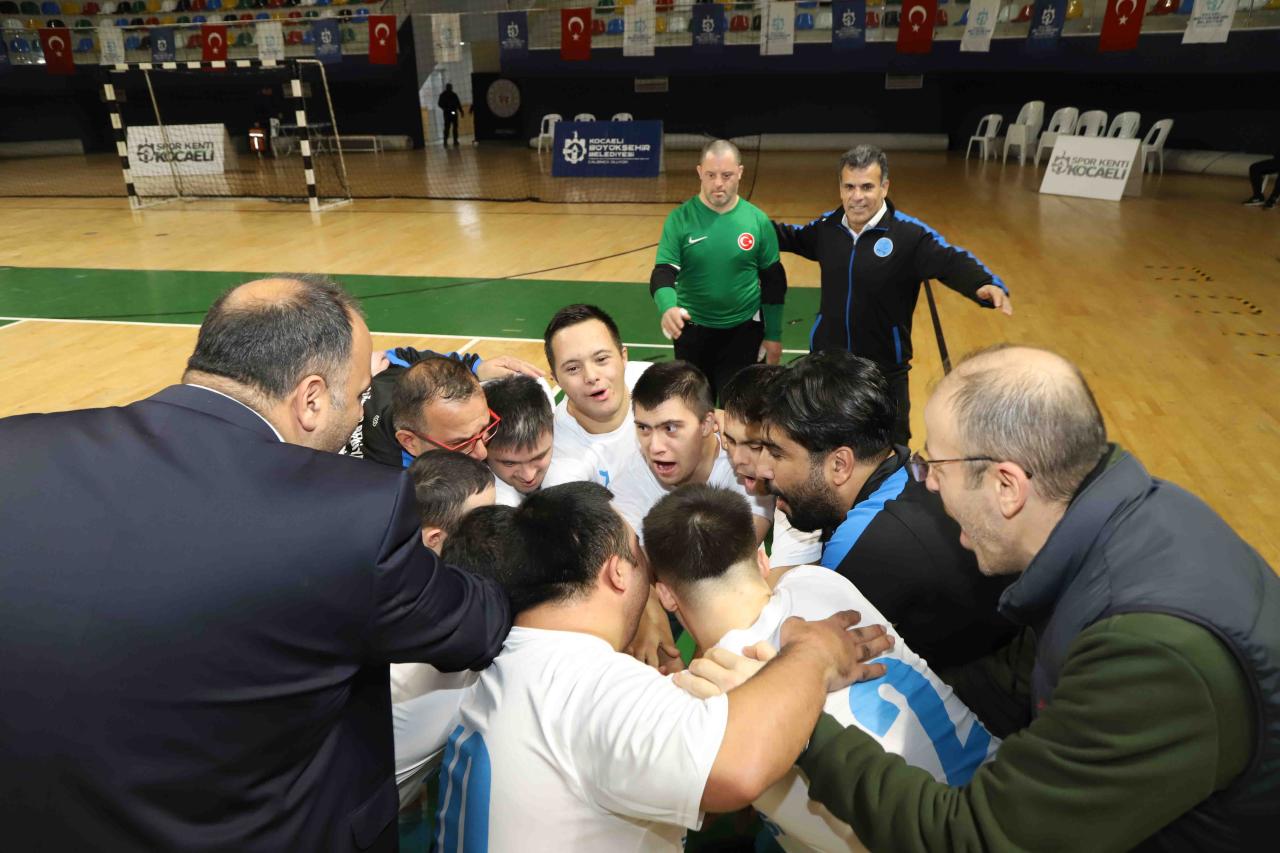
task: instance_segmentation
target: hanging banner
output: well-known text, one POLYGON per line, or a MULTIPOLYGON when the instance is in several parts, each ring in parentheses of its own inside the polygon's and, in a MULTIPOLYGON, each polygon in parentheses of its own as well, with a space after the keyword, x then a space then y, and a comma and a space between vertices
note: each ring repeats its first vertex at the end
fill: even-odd
POLYGON ((151 46, 151 60, 154 65, 166 62, 172 62, 176 60, 176 48, 173 29, 168 27, 154 27, 150 30, 151 46))
POLYGON ((1002 0, 973 0, 968 13, 968 23, 961 39, 960 52, 989 52, 1002 0))
POLYGON ((795 2, 780 2, 776 0, 767 4, 765 10, 766 16, 761 27, 760 43, 761 55, 792 55, 794 51, 795 17, 795 2))
POLYGON ((1236 0, 1195 0, 1181 44, 1208 43, 1225 43, 1232 25, 1236 6, 1236 0))
POLYGON ((98 30, 98 40, 100 48, 100 65, 107 65, 125 64, 127 62, 124 49, 123 34, 122 30, 112 25, 99 25, 98 30))
POLYGON ((70 29, 61 28, 42 28, 38 30, 39 39, 44 56, 47 73, 53 75, 70 75, 75 73, 74 61, 70 39, 70 29))
POLYGON ((227 27, 223 25, 217 25, 201 24, 202 61, 225 61, 227 57, 227 27))
POLYGON ((1142 24, 1145 7, 1143 0, 1106 0, 1106 8, 1100 35, 1099 52, 1129 51, 1136 48, 1142 24))
POLYGON ((590 60, 591 44, 591 7, 561 9, 561 60, 566 61, 586 61, 590 60))
POLYGON ((324 64, 333 64, 342 62, 342 50, 340 34, 337 19, 314 19, 312 27, 313 38, 315 47, 315 58, 324 64))
POLYGON ((655 38, 655 10, 653 0, 638 0, 635 4, 624 8, 624 24, 623 55, 650 57, 654 56, 655 38))
POLYGON ((394 15, 369 15, 368 20, 368 29, 369 47, 368 60, 370 64, 391 65, 397 65, 398 59, 396 20, 394 15))
POLYGON ((897 53, 920 54, 931 53, 934 27, 936 19, 937 0, 904 0, 903 8, 900 17, 897 45, 897 53))
POLYGON ((694 5, 690 28, 693 49, 706 52, 718 52, 723 48, 724 40, 723 14, 721 5, 711 3, 699 3, 694 5))
POLYGON ((1031 16, 1026 45, 1028 50, 1035 52, 1051 52, 1057 48, 1065 20, 1067 4, 1067 0, 1037 0, 1031 16))
POLYGON ((258 22, 256 26, 255 41, 258 48, 259 59, 265 62, 269 61, 282 62, 285 57, 282 23, 278 21, 269 21, 265 22, 258 22))
POLYGON ((528 52, 528 21, 526 12, 502 12, 497 14, 498 28, 498 37, 501 59, 526 57, 528 52))
POLYGON ((431 22, 434 58, 437 63, 449 63, 460 62, 462 57, 461 46, 461 29, 459 13, 431 14, 431 22))
POLYGON ((857 50, 865 47, 866 27, 865 0, 838 0, 832 4, 833 25, 832 30, 832 45, 834 50, 839 51, 857 50))
POLYGON ((660 174, 663 138, 663 122, 641 120, 625 122, 592 122, 560 121, 555 124, 552 149, 552 177, 655 177, 660 174))

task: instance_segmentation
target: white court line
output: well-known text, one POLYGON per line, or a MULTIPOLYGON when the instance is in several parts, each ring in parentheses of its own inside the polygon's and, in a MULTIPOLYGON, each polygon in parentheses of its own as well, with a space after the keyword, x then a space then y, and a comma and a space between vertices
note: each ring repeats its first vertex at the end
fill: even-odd
POLYGON ((13 322, 7 323, 6 325, 0 326, 0 331, 18 326, 27 321, 25 318, 20 319, 16 318, 0 318, 0 320, 4 320, 13 319, 13 322))
MULTIPOLYGON (((139 326, 144 327, 199 328, 199 323, 165 323, 145 321, 138 321, 29 317, 0 316, 0 320, 11 320, 17 322, 68 323, 81 324, 139 326)), ((543 338, 495 336, 473 336, 436 333, 383 332, 371 329, 372 334, 421 338, 429 337, 438 338, 453 338, 468 341, 460 352, 483 341, 498 341, 543 344, 543 338)), ((650 349, 673 349, 673 344, 666 343, 624 342, 623 346, 650 349)), ((799 349, 783 349, 782 352, 788 354, 807 354, 809 350, 799 349)))
POLYGON ((472 338, 456 349, 456 352, 465 353, 481 341, 481 338, 472 338))

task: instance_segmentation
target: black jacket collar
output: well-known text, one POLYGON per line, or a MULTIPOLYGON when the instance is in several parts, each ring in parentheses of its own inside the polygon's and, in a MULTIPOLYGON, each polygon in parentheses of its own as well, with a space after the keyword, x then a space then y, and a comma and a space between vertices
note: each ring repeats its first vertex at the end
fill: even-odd
POLYGON ((278 441, 277 435, 269 424, 256 412, 240 402, 218 392, 192 385, 178 384, 164 389, 148 399, 157 402, 177 406, 217 418, 247 430, 269 441, 278 441))

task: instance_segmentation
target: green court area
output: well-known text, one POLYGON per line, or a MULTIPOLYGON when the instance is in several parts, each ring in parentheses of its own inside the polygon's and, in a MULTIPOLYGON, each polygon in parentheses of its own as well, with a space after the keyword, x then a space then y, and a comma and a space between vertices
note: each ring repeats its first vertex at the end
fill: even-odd
MULTIPOLYGON (((647 283, 515 279, 344 275, 336 278, 361 301, 373 332, 448 335, 483 338, 540 338, 547 321, 558 307, 577 302, 593 303, 607 310, 617 321, 625 341, 633 345, 635 357, 645 357, 645 347, 666 349, 647 283)), ((0 323, 26 317, 105 321, 198 324, 212 300, 227 287, 268 274, 260 271, 220 272, 8 267, 0 269, 0 323)), ((788 292, 783 344, 786 349, 807 350, 809 330, 818 307, 818 289, 796 288, 788 292)))

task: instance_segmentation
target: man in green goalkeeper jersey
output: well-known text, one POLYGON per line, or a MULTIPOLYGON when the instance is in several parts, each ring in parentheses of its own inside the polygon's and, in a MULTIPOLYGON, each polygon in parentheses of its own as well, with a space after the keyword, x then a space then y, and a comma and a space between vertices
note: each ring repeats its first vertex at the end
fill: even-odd
POLYGON ((700 193, 673 211, 665 222, 649 286, 660 313, 663 333, 674 341, 675 357, 695 363, 710 380, 715 397, 737 371, 759 360, 762 350, 769 364, 780 360, 783 305, 787 283, 775 232, 766 214, 737 194, 743 170, 740 152, 732 142, 718 139, 704 147, 697 169, 701 183, 700 193))

